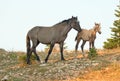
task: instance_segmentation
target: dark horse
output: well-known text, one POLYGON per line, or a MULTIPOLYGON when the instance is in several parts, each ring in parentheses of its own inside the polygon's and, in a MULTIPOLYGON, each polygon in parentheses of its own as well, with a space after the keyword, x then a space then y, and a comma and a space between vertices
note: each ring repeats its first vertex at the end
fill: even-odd
POLYGON ((86 29, 82 29, 82 30, 80 33, 79 31, 75 39, 76 42, 77 40, 75 48, 77 54, 77 52, 78 46, 80 42, 80 40, 83 40, 83 44, 82 42, 81 49, 84 57, 84 52, 83 48, 87 40, 88 42, 89 40, 89 48, 90 50, 92 46, 93 49, 94 47, 95 49, 94 44, 96 37, 96 35, 97 31, 100 35, 101 33, 101 29, 100 31, 101 28, 99 23, 95 23, 95 25, 92 29, 88 30, 86 29))
POLYGON ((45 60, 45 62, 47 62, 50 55, 55 44, 56 43, 58 43, 60 46, 61 60, 65 60, 63 54, 63 45, 69 31, 73 28, 79 32, 81 31, 81 28, 78 21, 77 17, 73 17, 67 20, 65 20, 61 22, 50 27, 47 27, 37 26, 31 29, 27 34, 26 38, 27 54, 27 64, 30 64, 30 57, 32 53, 32 51, 35 55, 37 60, 40 61, 39 57, 36 52, 36 47, 37 47, 39 43, 48 44, 50 44, 50 48, 48 52, 48 54, 45 60), (30 44, 30 43, 30 39, 32 42, 32 48, 30 44))

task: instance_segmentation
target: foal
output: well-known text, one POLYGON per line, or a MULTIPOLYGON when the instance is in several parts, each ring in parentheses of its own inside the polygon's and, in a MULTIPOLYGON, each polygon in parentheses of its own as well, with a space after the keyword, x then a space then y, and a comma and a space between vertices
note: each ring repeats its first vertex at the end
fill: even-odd
POLYGON ((83 40, 83 42, 81 46, 81 48, 83 56, 84 56, 84 50, 83 49, 86 42, 87 41, 89 41, 89 49, 94 48, 95 48, 94 45, 94 44, 96 37, 96 35, 97 31, 100 35, 101 33, 100 28, 101 30, 101 28, 99 23, 95 23, 95 25, 92 29, 88 30, 86 29, 82 29, 82 31, 80 32, 78 32, 77 37, 76 35, 75 41, 77 41, 75 48, 76 53, 77 52, 78 46, 80 42, 80 40, 83 40))

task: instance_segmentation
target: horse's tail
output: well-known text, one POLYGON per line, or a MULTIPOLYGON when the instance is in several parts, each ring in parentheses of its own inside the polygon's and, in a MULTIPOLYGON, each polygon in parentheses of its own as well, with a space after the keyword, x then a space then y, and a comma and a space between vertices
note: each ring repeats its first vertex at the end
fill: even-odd
POLYGON ((31 45, 30 43, 30 39, 28 35, 26 37, 26 42, 27 54, 29 53, 31 45))

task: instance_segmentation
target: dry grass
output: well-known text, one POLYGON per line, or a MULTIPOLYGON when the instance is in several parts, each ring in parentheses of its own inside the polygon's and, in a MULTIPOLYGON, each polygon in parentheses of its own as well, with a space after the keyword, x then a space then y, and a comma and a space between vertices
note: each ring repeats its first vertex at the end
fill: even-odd
POLYGON ((97 51, 99 55, 111 54, 116 53, 120 53, 120 48, 117 48, 113 49, 98 49, 97 51))
POLYGON ((84 75, 81 77, 75 78, 77 79, 69 80, 65 80, 68 81, 120 81, 120 63, 113 63, 107 67, 103 68, 102 70, 94 71, 93 70, 89 71, 89 73, 84 75))
MULTIPOLYGON (((81 75, 76 78, 67 80, 63 80, 66 81, 120 81, 120 61, 117 62, 115 61, 113 62, 109 65, 108 66, 96 71, 96 70, 88 68, 87 71, 88 71, 87 74, 85 74, 81 76, 81 75)), ((108 57, 106 58, 112 59, 112 57, 109 57, 109 55, 113 55, 117 53, 118 53, 119 57, 120 55, 120 48, 118 48, 114 49, 110 50, 112 49, 101 49, 97 50, 97 51, 100 57, 102 55, 103 56, 107 55, 108 57)))

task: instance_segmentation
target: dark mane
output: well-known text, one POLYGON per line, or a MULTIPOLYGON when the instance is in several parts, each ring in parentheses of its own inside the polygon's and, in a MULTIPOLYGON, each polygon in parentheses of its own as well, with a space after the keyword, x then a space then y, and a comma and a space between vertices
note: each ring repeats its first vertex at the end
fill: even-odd
POLYGON ((54 25, 54 26, 59 24, 67 22, 66 23, 68 24, 70 20, 71 19, 66 19, 68 20, 64 20, 54 25))

